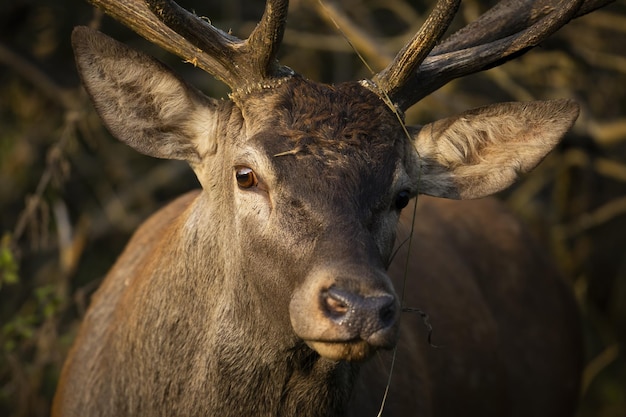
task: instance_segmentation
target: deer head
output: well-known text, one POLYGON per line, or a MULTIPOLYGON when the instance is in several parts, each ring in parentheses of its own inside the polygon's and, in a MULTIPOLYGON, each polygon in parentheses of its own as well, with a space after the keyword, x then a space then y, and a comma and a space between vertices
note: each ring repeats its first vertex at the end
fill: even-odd
POLYGON ((116 137, 146 155, 188 161, 205 190, 185 215, 179 238, 170 250, 177 254, 185 240, 185 265, 177 266, 204 280, 220 281, 221 291, 246 299, 246 313, 231 322, 254 320, 254 314, 266 314, 293 330, 288 334, 275 336, 287 347, 302 340, 323 358, 359 361, 395 343, 400 305, 385 271, 391 256, 399 213, 417 193, 457 199, 479 198, 499 191, 538 164, 574 123, 579 107, 570 100, 496 104, 421 126, 404 126, 403 111, 453 78, 495 66, 537 44, 572 18, 605 3, 600 1, 504 1, 469 26, 436 46, 455 13, 460 1, 440 0, 422 28, 388 67, 370 79, 330 86, 307 80, 276 61, 287 14, 287 0, 268 0, 262 20, 247 39, 239 40, 167 0, 127 1, 92 0, 98 6, 151 41, 209 72, 232 88, 231 101, 207 98, 158 62, 88 28, 76 28, 73 39, 79 71, 102 119, 116 137))

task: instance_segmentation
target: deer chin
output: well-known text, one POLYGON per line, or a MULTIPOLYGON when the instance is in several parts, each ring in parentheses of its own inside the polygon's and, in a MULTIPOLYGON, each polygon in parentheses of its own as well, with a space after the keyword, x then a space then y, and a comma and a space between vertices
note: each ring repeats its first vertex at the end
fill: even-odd
POLYGON ((340 342, 318 341, 306 341, 306 344, 315 351, 323 358, 336 361, 347 361, 360 362, 368 359, 379 349, 376 347, 363 340, 353 340, 351 341, 340 342))

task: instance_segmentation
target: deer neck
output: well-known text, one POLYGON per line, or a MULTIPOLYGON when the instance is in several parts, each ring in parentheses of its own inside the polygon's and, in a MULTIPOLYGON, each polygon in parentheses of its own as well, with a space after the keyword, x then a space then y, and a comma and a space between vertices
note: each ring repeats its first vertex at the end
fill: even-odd
MULTIPOLYGON (((193 210, 186 220, 188 233, 181 239, 183 247, 195 249, 183 267, 193 269, 194 288, 196 303, 190 304, 188 294, 180 305, 188 305, 189 317, 198 317, 197 311, 202 310, 206 319, 187 328, 184 333, 187 341, 194 332, 197 343, 173 342, 171 346, 189 350, 181 357, 193 357, 194 367, 180 380, 180 384, 204 385, 204 389, 187 391, 202 394, 199 398, 185 398, 181 403, 205 405, 197 409, 209 410, 211 415, 234 416, 248 415, 265 416, 342 416, 347 404, 359 365, 323 359, 290 331, 286 334, 284 329, 290 329, 288 308, 277 303, 276 299, 289 299, 286 294, 266 293, 290 289, 264 285, 263 282, 280 282, 277 276, 269 276, 269 267, 253 268, 237 258, 237 248, 231 248, 215 236, 227 236, 232 233, 226 224, 213 222, 206 213, 217 210, 228 210, 225 206, 216 205, 211 196, 201 194, 195 202, 201 210, 193 210), (198 230, 211 230, 203 235, 193 234, 198 230), (204 214, 195 218, 194 212, 204 214)), ((178 318, 177 323, 185 323, 184 319, 178 318)), ((274 274, 285 273, 275 269, 274 274)))
POLYGON ((234 416, 248 415, 265 416, 301 416, 305 417, 340 416, 344 414, 357 371, 355 366, 346 362, 334 362, 323 359, 304 345, 298 347, 289 352, 279 352, 271 348, 271 340, 266 340, 263 346, 252 346, 233 343, 220 344, 219 350, 212 358, 214 375, 212 375, 213 415, 234 416))

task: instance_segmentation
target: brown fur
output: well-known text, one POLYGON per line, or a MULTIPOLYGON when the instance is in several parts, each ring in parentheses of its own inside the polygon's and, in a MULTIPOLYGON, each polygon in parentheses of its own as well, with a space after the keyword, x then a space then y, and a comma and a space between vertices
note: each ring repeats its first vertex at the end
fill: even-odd
MULTIPOLYGON (((574 414, 583 355, 577 309, 569 289, 544 253, 527 233, 524 226, 498 202, 492 199, 459 202, 419 197, 408 272, 404 274, 407 245, 394 261, 389 271, 398 293, 404 292, 404 306, 418 308, 428 314, 428 323, 434 327, 430 346, 428 330, 420 314, 403 312, 396 361, 384 416, 570 416, 574 414)), ((377 415, 371 411, 379 407, 390 367, 390 354, 382 354, 365 365, 357 384, 355 397, 349 408, 352 416, 377 415)), ((412 212, 408 210, 402 217, 398 240, 402 242, 409 232, 412 212)))
MULTIPOLYGON (((428 342, 428 329, 415 313, 403 313, 396 362, 384 416, 474 415, 495 416, 569 416, 575 407, 582 356, 576 308, 566 287, 552 266, 524 231, 522 225, 494 200, 457 202, 421 197, 418 204, 409 268, 405 278, 405 253, 398 254, 389 271, 399 293, 403 287, 405 305, 423 310, 433 327, 432 346, 428 342)), ((390 366, 390 353, 384 353, 365 364, 349 406, 345 405, 356 365, 328 362, 301 346, 285 357, 286 363, 272 363, 264 378, 250 381, 250 377, 269 357, 253 362, 238 357, 250 353, 244 340, 230 353, 241 368, 234 386, 221 381, 247 397, 243 403, 223 404, 222 415, 333 415, 333 410, 347 409, 354 416, 374 416, 381 404, 390 366), (267 385, 280 381, 277 396, 296 395, 301 403, 284 410, 267 397, 267 385), (335 389, 340 397, 330 409, 318 402, 325 396, 310 385, 317 372, 329 389, 335 389), (277 407, 265 411, 263 407, 277 407)), ((106 329, 99 318, 109 313, 100 309, 114 306, 126 287, 132 284, 119 272, 121 268, 139 268, 143 253, 150 254, 154 247, 171 237, 162 229, 178 226, 174 219, 198 196, 195 192, 179 199, 151 218, 138 231, 94 299, 83 328, 101 332, 106 329), (97 327, 89 324, 97 319, 97 327)), ((101 344, 102 337, 82 331, 71 355, 57 397, 79 395, 75 400, 101 412, 92 415, 109 415, 103 410, 126 401, 133 392, 145 388, 146 381, 139 375, 123 384, 122 391, 93 399, 84 395, 84 385, 105 384, 115 388, 108 369, 106 378, 91 377, 88 364, 114 353, 114 347, 101 344)), ((148 386, 163 390, 150 393, 152 411, 143 410, 139 415, 168 415, 174 408, 178 415, 204 415, 208 410, 203 405, 214 390, 203 384, 213 385, 216 381, 198 380, 182 368, 185 378, 151 379, 148 386), (173 400, 172 388, 177 388, 180 403, 173 400)), ((192 328, 204 328, 202 322, 176 324, 176 332, 167 337, 182 337, 188 344, 173 346, 177 351, 205 346, 210 334, 192 328)), ((408 235, 412 212, 406 210, 398 240, 403 241, 408 235)), ((179 368, 181 363, 163 356, 159 368, 179 368)), ((175 293, 168 292, 167 310, 169 315, 176 304, 175 293)), ((57 400, 54 415, 72 415, 57 400)), ((119 311, 126 317, 137 298, 125 297, 131 305, 119 311)), ((198 306, 187 296, 182 302, 192 304, 195 313, 198 306)), ((216 352, 197 352, 208 360, 216 352)), ((230 335, 226 332, 219 335, 222 343, 230 335)), ((197 363, 193 374, 204 368, 197 363)), ((119 331, 119 324, 107 332, 119 331)), ((266 336, 263 345, 272 340, 266 336)), ((131 358, 120 358, 125 364, 131 358)), ((122 408, 131 415, 134 410, 122 408)))

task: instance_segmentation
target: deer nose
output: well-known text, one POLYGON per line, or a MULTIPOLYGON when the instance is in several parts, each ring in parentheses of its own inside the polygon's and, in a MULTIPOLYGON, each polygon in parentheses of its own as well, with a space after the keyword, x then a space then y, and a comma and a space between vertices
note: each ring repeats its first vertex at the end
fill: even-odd
POLYGON ((310 347, 326 359, 337 360, 360 361, 368 358, 379 349, 392 349, 396 342, 399 328, 400 304, 389 279, 384 270, 369 265, 338 264, 325 266, 310 272, 299 287, 294 289, 289 306, 290 319, 294 333, 310 347))
POLYGON ((396 320, 397 306, 395 297, 389 294, 383 294, 368 296, 363 296, 354 292, 335 287, 320 291, 320 307, 327 319, 344 328, 349 329, 348 333, 353 333, 353 336, 379 346, 388 344, 383 341, 387 339, 383 334, 386 330, 394 326, 396 320))

